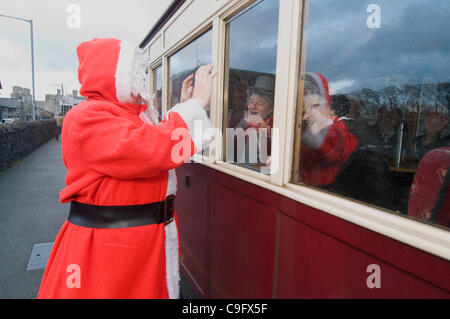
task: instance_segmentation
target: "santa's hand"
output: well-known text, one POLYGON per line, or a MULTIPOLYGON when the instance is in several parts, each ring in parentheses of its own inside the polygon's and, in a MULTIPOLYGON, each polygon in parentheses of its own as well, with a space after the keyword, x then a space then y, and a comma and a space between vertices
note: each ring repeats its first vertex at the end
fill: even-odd
POLYGON ((213 65, 204 65, 200 66, 195 75, 195 86, 193 92, 193 98, 197 100, 201 105, 205 107, 209 106, 212 92, 213 80, 217 73, 212 73, 213 65))
POLYGON ((192 74, 186 78, 183 82, 181 91, 181 95, 180 102, 183 103, 192 98, 193 94, 194 87, 193 84, 194 74, 192 74))

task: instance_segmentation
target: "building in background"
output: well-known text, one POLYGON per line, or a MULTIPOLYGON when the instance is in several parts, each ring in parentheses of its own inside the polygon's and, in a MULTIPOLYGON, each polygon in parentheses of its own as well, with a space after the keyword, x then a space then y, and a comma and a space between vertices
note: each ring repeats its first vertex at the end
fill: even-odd
POLYGON ((66 95, 60 90, 62 89, 57 89, 57 94, 45 94, 45 109, 49 112, 53 113, 55 116, 60 115, 64 116, 72 107, 86 100, 86 98, 78 95, 78 90, 73 90, 71 95, 66 95))
MULTIPOLYGON (((61 89, 57 89, 57 94, 46 94, 44 101, 35 100, 36 106, 36 119, 48 119, 53 118, 58 115, 64 116, 72 107, 86 100, 86 98, 79 95, 77 90, 73 90, 72 94, 66 95, 64 93, 61 89)), ((0 119, 11 118, 20 119, 24 121, 29 121, 33 119, 32 98, 31 89, 18 86, 14 86, 10 98, 0 98, 0 119)))
MULTIPOLYGON (((20 101, 21 105, 21 110, 20 119, 25 121, 29 121, 33 119, 33 97, 31 93, 31 89, 18 86, 15 86, 12 88, 11 99, 15 99, 20 101)), ((41 118, 40 114, 45 111, 45 101, 41 101, 35 100, 36 109, 36 113, 37 119, 41 118)))
POLYGON ((21 119, 22 117, 22 103, 20 99, 10 98, 0 98, 0 120, 7 119, 5 118, 10 118, 21 119))

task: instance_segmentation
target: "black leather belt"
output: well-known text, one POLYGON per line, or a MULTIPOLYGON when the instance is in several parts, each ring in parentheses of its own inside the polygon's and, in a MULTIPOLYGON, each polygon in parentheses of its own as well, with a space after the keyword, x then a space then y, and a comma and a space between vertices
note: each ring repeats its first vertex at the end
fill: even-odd
POLYGON ((81 203, 72 201, 68 218, 70 223, 80 226, 92 228, 122 228, 147 225, 164 223, 166 225, 173 221, 174 203, 175 195, 167 196, 165 201, 148 204, 125 206, 99 206, 81 203))

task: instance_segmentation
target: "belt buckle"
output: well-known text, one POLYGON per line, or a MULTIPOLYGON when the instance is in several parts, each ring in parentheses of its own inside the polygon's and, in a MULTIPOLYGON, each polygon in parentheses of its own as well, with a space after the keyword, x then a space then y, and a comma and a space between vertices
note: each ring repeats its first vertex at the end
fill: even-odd
POLYGON ((173 220, 174 217, 173 216, 174 207, 175 195, 171 195, 167 196, 165 201, 164 204, 164 224, 166 225, 170 224, 173 220), (168 211, 169 211, 171 215, 169 220, 167 220, 167 215, 168 211))

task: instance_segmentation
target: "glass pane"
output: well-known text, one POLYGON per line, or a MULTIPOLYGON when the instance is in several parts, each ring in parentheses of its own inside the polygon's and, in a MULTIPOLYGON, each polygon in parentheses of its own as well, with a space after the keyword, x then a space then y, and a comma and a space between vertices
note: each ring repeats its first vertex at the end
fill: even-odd
POLYGON ((450 144, 449 109, 450 95, 450 35, 449 31, 450 2, 435 0, 429 1, 413 0, 391 1, 345 1, 318 0, 306 1, 305 22, 303 37, 304 70, 299 92, 299 108, 294 156, 293 181, 321 188, 361 201, 449 227, 450 195, 447 188, 450 144))
POLYGON ((162 107, 163 103, 162 98, 162 81, 163 83, 162 74, 162 65, 161 65, 154 70, 155 82, 156 87, 155 88, 156 92, 155 93, 155 104, 159 114, 159 120, 161 120, 162 116, 162 107))
POLYGON ((201 65, 210 64, 212 63, 212 32, 209 30, 176 53, 169 58, 169 104, 169 108, 180 102, 182 83, 188 76, 196 72, 196 71, 201 65))
POLYGON ((273 122, 273 117, 277 45, 279 0, 265 0, 258 2, 237 16, 227 23, 227 54, 225 80, 226 85, 225 92, 224 120, 225 148, 224 160, 233 163, 244 166, 251 169, 268 173, 270 164, 271 131, 273 122))

